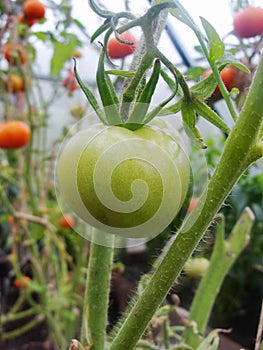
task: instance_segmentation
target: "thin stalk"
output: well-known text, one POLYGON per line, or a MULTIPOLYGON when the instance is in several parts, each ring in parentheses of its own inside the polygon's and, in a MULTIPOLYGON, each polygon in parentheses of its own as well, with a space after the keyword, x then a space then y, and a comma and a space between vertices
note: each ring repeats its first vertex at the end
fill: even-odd
POLYGON ((151 319, 182 269, 186 261, 190 256, 233 187, 245 170, 254 162, 262 156, 262 150, 255 143, 258 135, 258 131, 263 119, 263 105, 261 101, 261 96, 263 88, 263 56, 259 63, 258 68, 243 108, 237 121, 227 141, 219 163, 207 186, 206 190, 202 195, 198 204, 183 225, 176 236, 174 236, 169 245, 160 258, 147 285, 127 316, 122 325, 117 331, 112 343, 111 350, 120 350, 124 348, 127 350, 132 350, 135 346, 142 335, 151 319))
POLYGON ((249 208, 245 208, 239 219, 232 230, 232 231, 227 240, 225 242, 225 227, 223 217, 218 223, 215 245, 208 270, 202 279, 195 294, 193 302, 190 309, 189 320, 194 322, 197 326, 198 332, 195 332, 192 327, 187 327, 184 336, 184 340, 187 345, 197 348, 202 339, 200 338, 199 333, 202 337, 205 331, 215 299, 220 289, 226 275, 249 241, 250 232, 255 219, 255 216, 249 208))
MULTIPOLYGON (((108 308, 109 294, 111 270, 113 256, 114 236, 107 235, 110 237, 105 237, 109 246, 104 246, 97 244, 94 242, 91 243, 88 269, 86 283, 86 287, 84 301, 82 326, 81 343, 87 345, 85 343, 92 344, 92 350, 105 350, 106 329, 108 308)), ((95 231, 93 235, 102 235, 104 232, 95 231)))

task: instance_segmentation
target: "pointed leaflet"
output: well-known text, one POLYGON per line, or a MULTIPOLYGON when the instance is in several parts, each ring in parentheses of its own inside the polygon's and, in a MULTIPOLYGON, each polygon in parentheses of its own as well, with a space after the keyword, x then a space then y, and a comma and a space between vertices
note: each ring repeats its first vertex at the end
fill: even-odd
POLYGON ((224 44, 220 38, 214 27, 205 19, 202 17, 200 17, 203 27, 204 28, 209 41, 209 56, 211 60, 211 61, 215 61, 219 59, 223 56, 225 48, 224 44))
POLYGON ((73 58, 74 62, 74 71, 77 81, 88 100, 91 106, 96 113, 100 119, 102 123, 107 124, 107 122, 104 114, 102 113, 100 108, 95 97, 89 88, 85 86, 78 74, 76 66, 76 60, 77 59, 73 58))

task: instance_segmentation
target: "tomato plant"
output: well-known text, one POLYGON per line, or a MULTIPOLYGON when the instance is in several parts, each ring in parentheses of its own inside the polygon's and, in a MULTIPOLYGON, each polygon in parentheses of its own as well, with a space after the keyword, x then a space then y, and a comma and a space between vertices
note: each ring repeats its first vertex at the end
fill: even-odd
POLYGON ((125 32, 125 33, 118 35, 118 38, 114 37, 111 37, 108 42, 107 47, 109 57, 115 59, 119 58, 123 58, 128 55, 132 54, 136 48, 137 40, 134 35, 130 32, 125 32))
POLYGON ((27 145, 30 140, 31 135, 31 131, 29 127, 25 122, 21 121, 13 120, 14 121, 10 121, 0 124, 0 148, 5 149, 15 149, 23 147, 27 145))
POLYGON ((263 33, 263 8, 257 7, 244 7, 246 8, 240 10, 235 16, 233 21, 234 31, 240 38, 249 38, 254 37, 258 35, 262 35, 263 33))
POLYGON ((18 279, 18 278, 15 279, 13 283, 14 285, 17 289, 24 288, 28 288, 29 283, 31 282, 31 278, 27 276, 22 276, 22 277, 18 279))
POLYGON ((26 0, 23 4, 23 10, 25 17, 28 21, 31 20, 38 20, 44 18, 45 14, 45 5, 41 2, 37 0, 26 0))

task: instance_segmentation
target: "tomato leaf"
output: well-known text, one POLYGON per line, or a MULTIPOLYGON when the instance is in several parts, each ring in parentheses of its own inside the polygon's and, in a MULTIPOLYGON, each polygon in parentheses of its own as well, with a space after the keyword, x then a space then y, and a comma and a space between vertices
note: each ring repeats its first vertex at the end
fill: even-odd
POLYGON ((105 73, 112 75, 115 75, 123 77, 133 77, 135 73, 135 71, 131 71, 115 70, 107 70, 105 73))
POLYGON ((209 56, 212 61, 215 61, 219 59, 223 56, 225 48, 224 44, 220 38, 214 27, 205 19, 202 17, 200 17, 203 27, 204 28, 209 41, 209 56))
POLYGON ((66 38, 65 42, 57 41, 53 41, 54 51, 53 56, 50 63, 50 75, 55 76, 59 76, 65 62, 70 59, 75 48, 79 46, 79 40, 73 35, 69 37, 71 38, 66 38))
POLYGON ((217 64, 219 67, 227 64, 231 64, 238 68, 238 69, 242 70, 247 73, 250 73, 250 70, 231 53, 232 52, 226 51, 222 57, 217 61, 217 64))
POLYGON ((105 31, 109 28, 110 28, 111 24, 109 21, 105 21, 93 34, 90 39, 91 44, 95 39, 99 36, 105 31))

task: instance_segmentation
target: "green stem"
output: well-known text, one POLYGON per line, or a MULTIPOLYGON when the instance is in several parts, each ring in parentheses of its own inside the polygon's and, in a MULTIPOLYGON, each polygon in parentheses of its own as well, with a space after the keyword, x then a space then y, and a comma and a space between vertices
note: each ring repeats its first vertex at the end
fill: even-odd
MULTIPOLYGON (((113 257, 114 236, 108 235, 110 237, 105 237, 108 246, 103 246, 93 242, 91 244, 88 270, 87 274, 85 296, 83 308, 83 315, 82 326, 81 343, 86 345, 87 341, 91 345, 93 350, 105 350, 106 327, 108 307, 110 282, 111 268, 113 257)), ((93 235, 102 235, 104 232, 95 231, 93 235)))
POLYGON ((112 343, 111 350, 121 350, 125 346, 125 350, 132 350, 142 335, 148 324, 182 269, 186 261, 192 253, 210 224, 217 212, 237 181, 250 164, 251 164, 262 156, 262 151, 255 144, 259 128, 263 119, 263 105, 261 101, 261 93, 263 89, 263 56, 261 59, 249 93, 239 118, 228 139, 223 152, 219 163, 207 186, 207 190, 203 193, 198 204, 182 226, 177 235, 173 237, 169 245, 160 258, 149 282, 138 300, 137 300, 118 331, 112 343))
POLYGON ((246 208, 235 225, 230 235, 225 242, 225 231, 224 222, 222 219, 218 224, 216 242, 210 262, 210 265, 208 270, 202 279, 195 294, 190 310, 189 320, 194 321, 197 326, 198 334, 190 327, 186 329, 184 336, 185 343, 195 348, 197 348, 201 340, 199 334, 203 335, 205 331, 215 299, 226 275, 242 251, 248 243, 249 239, 249 235, 255 218, 254 215, 249 208, 246 208))

